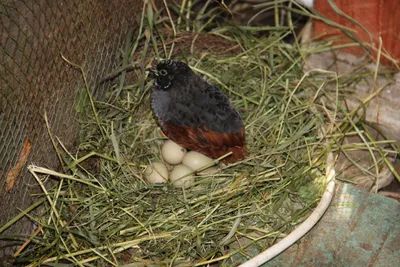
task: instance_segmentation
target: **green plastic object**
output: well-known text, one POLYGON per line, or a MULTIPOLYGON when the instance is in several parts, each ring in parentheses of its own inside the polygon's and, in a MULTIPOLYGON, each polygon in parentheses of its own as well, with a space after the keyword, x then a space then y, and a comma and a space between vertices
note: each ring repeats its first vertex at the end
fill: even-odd
POLYGON ((278 256, 262 266, 294 266, 298 267, 305 266, 379 266, 385 267, 392 266, 400 266, 400 202, 377 194, 369 194, 365 191, 348 184, 339 183, 330 207, 322 219, 310 232, 297 243, 278 256))

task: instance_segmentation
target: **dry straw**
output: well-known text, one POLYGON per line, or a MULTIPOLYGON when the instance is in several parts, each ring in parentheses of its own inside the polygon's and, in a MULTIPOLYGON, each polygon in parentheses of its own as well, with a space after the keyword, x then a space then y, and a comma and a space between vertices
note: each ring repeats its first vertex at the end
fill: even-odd
MULTIPOLYGON (((295 38, 293 43, 284 42, 286 37, 295 33, 292 20, 282 26, 279 19, 276 26, 262 27, 233 25, 230 18, 220 19, 233 10, 226 6, 212 6, 212 0, 195 13, 196 1, 182 1, 182 6, 162 6, 157 8, 145 0, 141 21, 135 36, 131 30, 122 51, 120 68, 103 79, 108 88, 104 100, 94 99, 88 86, 79 92, 75 107, 80 117, 80 130, 79 145, 72 151, 68 151, 56 137, 49 135, 56 148, 64 170, 57 171, 31 165, 29 170, 43 191, 39 201, 1 228, 1 232, 23 216, 27 216, 40 228, 32 237, 14 239, 25 242, 23 249, 18 251, 17 260, 34 267, 44 263, 71 266, 201 266, 216 262, 226 266, 234 266, 277 242, 304 221, 319 201, 325 187, 326 160, 328 153, 340 151, 343 137, 357 135, 363 137, 363 143, 351 148, 382 152, 381 142, 375 142, 367 132, 363 118, 343 108, 341 99, 369 70, 362 68, 352 74, 341 76, 322 70, 304 71, 304 60, 309 54, 330 49, 327 42, 316 43, 312 48, 302 49, 295 38), (160 147, 165 140, 152 116, 149 103, 151 82, 146 81, 144 69, 154 63, 154 58, 167 58, 172 55, 176 59, 185 61, 197 72, 224 91, 241 114, 246 126, 246 139, 249 153, 246 159, 220 168, 217 174, 198 177, 194 186, 188 189, 176 189, 169 185, 149 185, 144 182, 143 171, 150 162, 160 159, 160 147), (207 40, 220 42, 228 52, 215 54, 209 48, 207 40), (44 184, 47 178, 58 182, 48 188, 44 184), (40 205, 40 215, 30 212, 40 205)), ((303 9, 285 5, 285 0, 258 6, 260 11, 272 9, 276 12, 281 9, 316 17, 303 9)), ((79 65, 64 59, 69 63, 85 73, 79 65)))

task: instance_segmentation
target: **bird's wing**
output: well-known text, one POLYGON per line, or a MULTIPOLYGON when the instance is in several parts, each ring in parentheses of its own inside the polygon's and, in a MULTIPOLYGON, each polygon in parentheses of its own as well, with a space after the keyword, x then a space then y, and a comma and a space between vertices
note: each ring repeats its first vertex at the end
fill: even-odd
POLYGON ((171 102, 167 113, 169 118, 166 119, 178 125, 197 127, 203 126, 206 131, 215 131, 221 133, 237 133, 241 131, 243 127, 243 123, 238 113, 230 103, 228 98, 218 89, 205 81, 202 83, 198 82, 195 89, 190 89, 190 94, 184 94, 180 97, 176 96, 174 98, 175 100, 171 102))

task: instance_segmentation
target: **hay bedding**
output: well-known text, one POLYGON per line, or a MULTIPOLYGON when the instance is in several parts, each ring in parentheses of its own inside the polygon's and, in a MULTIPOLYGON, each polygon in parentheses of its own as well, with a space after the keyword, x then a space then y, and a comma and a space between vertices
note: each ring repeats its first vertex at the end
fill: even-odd
POLYGON ((78 145, 73 153, 62 148, 62 142, 52 137, 64 166, 63 173, 31 165, 30 170, 39 184, 50 177, 58 181, 56 185, 47 189, 43 186, 42 209, 40 216, 31 216, 38 226, 38 230, 18 256, 18 261, 37 266, 46 262, 50 265, 61 263, 80 266, 121 266, 128 263, 137 266, 158 265, 181 266, 206 265, 214 262, 225 266, 233 266, 277 242, 306 218, 318 201, 324 190, 325 159, 329 151, 337 150, 343 136, 352 131, 351 117, 340 115, 342 111, 335 106, 328 107, 325 103, 338 104, 339 78, 330 73, 319 71, 305 73, 303 69, 303 55, 297 44, 289 44, 282 41, 290 32, 286 27, 272 27, 268 36, 260 36, 257 27, 240 28, 226 22, 199 35, 186 31, 190 21, 171 27, 165 20, 158 23, 150 4, 143 15, 141 31, 138 38, 124 48, 120 66, 126 65, 126 57, 131 58, 131 68, 119 71, 104 79, 110 85, 104 100, 93 100, 86 87, 77 94, 76 109, 80 116, 81 130, 78 145), (198 73, 223 90, 240 112, 246 126, 246 141, 249 152, 247 158, 240 162, 221 166, 216 174, 197 176, 195 185, 188 189, 178 189, 168 185, 148 185, 143 178, 144 169, 153 161, 160 160, 160 149, 166 139, 161 133, 151 113, 149 100, 152 83, 146 80, 144 68, 152 64, 155 57, 166 58, 171 53, 177 59, 185 61, 198 73), (210 41, 221 45, 223 50, 210 46, 210 41))

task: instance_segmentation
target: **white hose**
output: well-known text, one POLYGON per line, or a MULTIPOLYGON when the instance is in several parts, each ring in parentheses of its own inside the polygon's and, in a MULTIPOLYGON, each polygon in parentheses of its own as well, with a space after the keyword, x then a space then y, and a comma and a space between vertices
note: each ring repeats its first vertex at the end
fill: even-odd
POLYGON ((333 197, 335 186, 335 181, 334 177, 335 175, 333 154, 330 153, 327 158, 327 168, 326 172, 327 184, 326 191, 323 195, 319 204, 308 218, 293 231, 287 236, 279 242, 238 267, 252 267, 259 266, 264 263, 270 260, 285 250, 300 239, 302 237, 318 222, 328 208, 330 204, 333 197))

